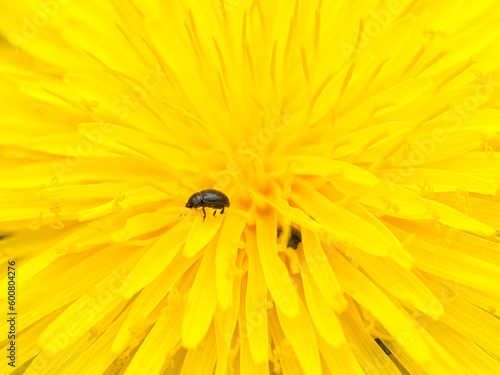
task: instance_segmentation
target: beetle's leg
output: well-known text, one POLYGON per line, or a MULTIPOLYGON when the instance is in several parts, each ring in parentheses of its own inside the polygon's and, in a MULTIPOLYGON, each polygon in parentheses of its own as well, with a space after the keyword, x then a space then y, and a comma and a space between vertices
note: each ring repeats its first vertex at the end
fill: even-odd
POLYGON ((203 221, 205 221, 206 215, 205 207, 203 205, 202 208, 204 214, 203 221))
POLYGON ((220 213, 221 214, 225 213, 224 212, 225 207, 223 207, 220 213))
POLYGON ((217 211, 215 208, 214 211, 213 216, 215 217, 217 211))

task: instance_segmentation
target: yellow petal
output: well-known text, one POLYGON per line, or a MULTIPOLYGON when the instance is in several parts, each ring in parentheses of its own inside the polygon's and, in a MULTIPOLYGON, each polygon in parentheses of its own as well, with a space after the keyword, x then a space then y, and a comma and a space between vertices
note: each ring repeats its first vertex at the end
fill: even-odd
POLYGON ((261 265, 254 231, 247 230, 246 235, 246 248, 248 259, 248 280, 246 285, 245 310, 244 319, 240 324, 240 329, 245 333, 241 335, 241 340, 248 340, 250 350, 253 360, 257 365, 269 362, 268 318, 267 309, 273 304, 268 301, 268 288, 261 265))
POLYGON ((488 180, 496 183, 500 183, 500 176, 499 172, 500 168, 499 164, 500 158, 500 152, 493 152, 489 155, 483 151, 477 151, 475 152, 470 152, 456 157, 452 159, 433 163, 426 165, 427 168, 433 168, 441 170, 455 171, 459 173, 464 173, 488 180))
POLYGON ((347 343, 342 345, 338 348, 335 348, 330 345, 318 334, 318 344, 321 354, 332 374, 337 375, 349 374, 358 375, 364 375, 365 373, 360 365, 351 348, 347 343))
MULTIPOLYGON (((215 287, 215 267, 216 243, 212 242, 207 247, 189 295, 188 302, 182 324, 182 343, 184 347, 194 349, 200 343, 210 327, 217 304, 217 299, 215 287)), ((212 328, 208 335, 215 340, 215 335, 212 328)), ((215 358, 215 347, 213 354, 215 358)))
POLYGON ((235 265, 236 255, 241 235, 246 224, 246 220, 230 213, 229 212, 222 228, 217 249, 216 262, 216 283, 218 300, 220 305, 223 310, 229 309, 233 303, 232 299, 233 295, 233 286, 235 275, 233 274, 235 265))
POLYGON ((500 322, 497 318, 460 298, 460 288, 465 288, 457 283, 449 282, 448 285, 438 285, 433 282, 424 280, 426 284, 433 293, 441 298, 445 309, 445 314, 441 317, 440 321, 465 336, 471 339, 486 351, 498 357, 500 353, 499 337, 496 333, 500 331, 500 322), (473 316, 473 321, 469 318, 473 316))
POLYGON ((306 276, 303 279, 303 285, 305 300, 311 319, 320 335, 322 335, 326 342, 336 348, 346 343, 346 340, 341 326, 335 311, 332 308, 326 301, 313 280, 306 276))
POLYGON ((300 314, 291 318, 284 314, 279 305, 275 306, 280 325, 287 339, 295 351, 298 360, 305 374, 317 374, 321 373, 321 365, 315 332, 307 311, 300 300, 299 302, 300 314))
POLYGON ((320 222, 328 226, 329 229, 342 240, 351 243, 360 249, 369 253, 381 256, 386 256, 392 251, 394 247, 400 247, 401 245, 377 230, 365 221, 354 215, 328 199, 319 193, 306 183, 302 182, 295 182, 292 194, 292 198, 306 211, 320 222))
POLYGON ((383 180, 376 186, 369 189, 364 189, 352 184, 347 184, 342 181, 337 181, 335 187, 348 196, 356 196, 358 202, 369 207, 375 207, 377 216, 381 216, 385 215, 395 217, 416 220, 431 220, 433 219, 427 203, 417 194, 396 184, 391 182, 394 178, 392 175, 384 176, 387 181, 383 180))
MULTIPOLYGON (((250 349, 249 340, 245 339, 242 339, 240 345, 240 373, 243 375, 254 375, 252 374, 261 375, 269 375, 269 364, 266 362, 260 363, 256 363, 251 354, 250 349)), ((239 333, 240 337, 244 337, 245 334, 242 327, 240 325, 240 331, 239 333)))
POLYGON ((160 374, 163 367, 165 358, 169 355, 173 355, 172 350, 181 339, 182 312, 177 309, 167 307, 165 311, 150 331, 127 367, 124 375, 136 374, 142 372, 146 372, 149 374, 160 374))
MULTIPOLYGON (((205 328, 206 335, 202 344, 203 346, 203 351, 196 348, 190 348, 187 352, 182 369, 181 375, 200 374, 209 374, 213 373, 214 367, 217 359, 216 350, 215 334, 212 323, 207 332, 205 328)), ((183 343, 184 341, 184 334, 183 336, 183 343)))
POLYGON ((264 277, 270 293, 275 303, 281 308, 283 313, 288 317, 293 317, 299 314, 299 298, 293 282, 286 267, 278 256, 276 240, 277 216, 274 210, 267 209, 258 211, 256 222, 256 233, 258 254, 261 264, 264 277))
POLYGON ((398 369, 370 335, 364 326, 360 317, 353 304, 351 303, 345 314, 341 316, 342 325, 349 341, 353 346, 353 350, 360 364, 366 373, 383 375, 390 374, 399 375, 400 373, 398 369))
POLYGON ((46 250, 32 258, 20 267, 21 275, 18 281, 18 286, 21 286, 30 280, 34 276, 64 254, 68 252, 78 252, 78 250, 87 250, 103 244, 107 243, 106 236, 89 227, 81 227, 79 226, 67 232, 46 250))
POLYGON ((378 184, 378 179, 369 172, 364 169, 348 163, 337 160, 321 157, 302 155, 289 157, 289 160, 292 165, 293 172, 298 175, 314 175, 323 176, 328 180, 342 179, 365 186, 374 186, 378 184))
POLYGON ((55 354, 74 342, 84 334, 101 319, 105 316, 123 300, 120 292, 126 280, 118 280, 116 274, 112 274, 106 277, 66 309, 57 319, 52 322, 40 336, 38 341, 39 345, 51 351, 55 354), (63 340, 59 340, 56 338, 63 338, 63 340))
POLYGON ((116 242, 124 242, 129 240, 146 234, 151 233, 174 224, 178 221, 178 214, 173 214, 169 215, 153 213, 145 213, 139 215, 133 216, 126 220, 126 223, 124 228, 118 231, 111 233, 111 238, 116 242))
POLYGON ((500 364, 494 360, 492 356, 476 345, 474 341, 458 333, 447 325, 438 321, 439 322, 431 322, 426 328, 429 332, 453 357, 460 365, 464 373, 477 374, 485 373, 486 374, 500 373, 500 364))
POLYGON ((157 307, 165 296, 172 291, 176 294, 180 292, 173 287, 179 279, 199 258, 195 257, 188 259, 184 258, 181 254, 177 254, 167 268, 152 282, 143 289, 133 303, 131 310, 127 316, 115 338, 112 345, 111 350, 118 353, 124 350, 133 338, 137 330, 144 329, 144 321, 149 314, 157 307))
POLYGON ((482 237, 490 238, 495 236, 497 232, 495 229, 456 210, 438 202, 434 201, 429 201, 431 206, 435 211, 438 221, 443 224, 454 228, 467 231, 482 237))
MULTIPOLYGON (((397 238, 390 230, 385 224, 383 220, 379 219, 369 212, 365 207, 360 204, 356 202, 347 202, 344 207, 364 220, 369 223, 380 232, 394 241, 399 242, 397 238)), ((414 263, 413 259, 409 253, 403 246, 393 246, 393 251, 389 254, 390 258, 396 262, 401 266, 408 269, 412 267, 414 263)))
POLYGON ((214 317, 214 325, 217 347, 217 365, 215 373, 217 375, 226 373, 232 364, 234 354, 230 353, 231 348, 233 341, 240 305, 240 283, 241 279, 238 277, 235 283, 232 299, 234 301, 230 308, 226 310, 222 310, 218 305, 214 317))
POLYGON ((287 340, 286 335, 283 331, 279 321, 277 315, 274 313, 269 316, 270 331, 274 344, 275 350, 271 359, 273 363, 275 372, 282 368, 283 373, 297 375, 304 374, 305 372, 300 363, 296 354, 290 346, 290 342, 287 340))
POLYGON ((380 171, 381 174, 388 173, 396 174, 400 173, 401 177, 401 183, 411 187, 416 191, 421 191, 423 182, 436 193, 443 192, 454 192, 461 188, 465 188, 469 191, 481 194, 485 194, 495 196, 499 190, 499 184, 471 174, 460 173, 443 170, 437 170, 421 168, 413 168, 407 172, 405 171, 401 172, 397 170, 385 169, 380 171))
POLYGON ((394 233, 401 237, 402 241, 410 240, 408 250, 415 260, 415 267, 423 271, 451 280, 459 280, 460 283, 481 290, 496 294, 500 294, 499 285, 490 281, 500 277, 500 269, 499 265, 477 258, 472 255, 451 249, 448 246, 436 245, 412 236, 396 227, 391 227, 394 233))
POLYGON ((332 253, 331 262, 333 268, 341 284, 349 295, 361 305, 367 309, 391 334, 402 346, 407 353, 416 361, 421 364, 431 361, 431 354, 426 344, 417 331, 408 317, 400 311, 397 308, 382 291, 375 286, 372 282, 347 262, 343 257, 336 253, 332 253))
MULTIPOLYGON (((81 373, 86 371, 90 371, 94 373, 102 373, 115 361, 118 354, 109 351, 109 346, 121 324, 128 310, 126 309, 123 314, 119 314, 116 320, 108 323, 105 327, 105 331, 100 336, 94 340, 91 340, 91 345, 80 347, 78 351, 70 350, 68 354, 68 361, 64 361, 60 359, 64 365, 57 369, 51 369, 60 374, 68 374, 81 373)), ((136 345, 131 345, 131 349, 136 345)))
POLYGON ((382 260, 369 254, 359 254, 359 260, 360 264, 370 277, 386 290, 404 303, 407 302, 412 306, 424 313, 437 319, 444 314, 444 310, 439 301, 417 277, 411 271, 398 266, 395 262, 390 259, 386 259, 382 260))
POLYGON ((320 290, 325 300, 335 311, 340 312, 346 307, 346 302, 342 294, 342 290, 333 271, 330 266, 327 260, 327 256, 316 234, 309 230, 304 228, 301 233, 302 235, 304 255, 307 266, 306 272, 303 276, 303 282, 309 281, 309 274, 316 284, 310 288, 316 287, 320 290))
POLYGON ((218 231, 222 223, 223 217, 220 215, 214 217, 208 214, 206 220, 203 220, 202 213, 196 216, 195 220, 190 229, 183 252, 186 257, 192 257, 194 256, 209 243, 218 231))
POLYGON ((184 243, 189 227, 188 223, 181 222, 171 229, 165 234, 148 250, 146 254, 138 263, 130 273, 128 277, 129 282, 124 288, 122 292, 126 298, 130 298, 139 290, 153 281, 170 263, 184 243))

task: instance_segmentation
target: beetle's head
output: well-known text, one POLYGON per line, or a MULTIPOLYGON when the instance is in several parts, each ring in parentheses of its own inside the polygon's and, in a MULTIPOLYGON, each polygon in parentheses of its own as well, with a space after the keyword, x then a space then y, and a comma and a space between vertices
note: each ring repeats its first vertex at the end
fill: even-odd
POLYGON ((202 196, 199 192, 194 194, 188 199, 188 201, 185 206, 187 208, 195 208, 200 207, 200 206, 202 202, 202 196))

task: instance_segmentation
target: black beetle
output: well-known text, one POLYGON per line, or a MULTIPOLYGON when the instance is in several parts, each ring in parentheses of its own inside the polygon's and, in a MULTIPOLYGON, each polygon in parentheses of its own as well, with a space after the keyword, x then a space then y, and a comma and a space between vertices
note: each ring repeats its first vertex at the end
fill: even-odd
POLYGON ((376 338, 374 339, 379 346, 384 352, 386 355, 390 355, 392 354, 390 350, 387 347, 379 338, 376 338))
MULTIPOLYGON (((289 236, 287 247, 290 247, 294 249, 297 249, 300 242, 302 242, 301 233, 301 232, 292 226, 291 228, 290 237, 289 236)), ((282 227, 279 227, 277 231, 277 237, 279 237, 282 231, 282 227)))
POLYGON ((229 199, 225 194, 220 191, 212 189, 207 189, 193 194, 188 200, 185 206, 187 208, 197 208, 202 207, 204 215, 203 220, 206 218, 206 214, 205 207, 209 207, 214 209, 214 217, 218 209, 221 209, 221 214, 223 214, 225 207, 229 207, 230 203, 229 199))

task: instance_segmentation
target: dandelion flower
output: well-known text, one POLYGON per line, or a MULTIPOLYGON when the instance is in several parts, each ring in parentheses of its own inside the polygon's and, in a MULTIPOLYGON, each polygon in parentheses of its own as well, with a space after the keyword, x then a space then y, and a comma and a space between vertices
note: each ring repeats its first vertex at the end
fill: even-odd
MULTIPOLYGON (((499 67, 498 57, 500 5, 495 1, 262 1, 258 0, 170 1, 45 1, 3 2, 0 50, 1 139, 0 220, 2 259, 15 263, 15 343, 2 336, 3 375, 15 367, 27 374, 490 374, 500 373, 500 243, 500 156, 499 67), (228 196, 231 204, 223 215, 184 207, 192 193, 215 188, 228 196)), ((9 332, 9 322, 4 318, 0 332, 9 332)), ((3 309, 10 306, 6 294, 1 296, 3 309)))

